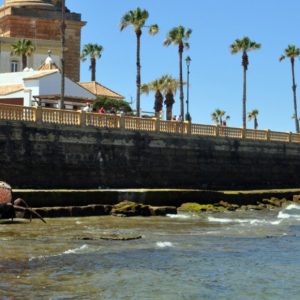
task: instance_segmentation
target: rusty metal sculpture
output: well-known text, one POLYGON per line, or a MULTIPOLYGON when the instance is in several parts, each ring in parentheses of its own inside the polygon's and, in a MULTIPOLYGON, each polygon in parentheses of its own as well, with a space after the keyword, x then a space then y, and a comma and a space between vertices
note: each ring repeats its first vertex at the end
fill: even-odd
POLYGON ((1 181, 0 182, 0 219, 12 219, 12 222, 16 215, 16 211, 22 211, 29 214, 30 218, 30 222, 33 214, 37 217, 42 221, 45 223, 47 222, 36 212, 28 206, 28 205, 23 199, 19 198, 13 201, 12 198, 12 189, 10 185, 5 182, 1 181))

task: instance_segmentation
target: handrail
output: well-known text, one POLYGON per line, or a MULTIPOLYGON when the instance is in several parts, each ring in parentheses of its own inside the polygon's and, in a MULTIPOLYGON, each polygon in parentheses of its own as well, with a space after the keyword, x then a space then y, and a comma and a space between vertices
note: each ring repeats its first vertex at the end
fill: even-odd
POLYGON ((214 125, 194 124, 189 122, 171 121, 165 121, 158 118, 141 118, 115 114, 110 114, 88 113, 82 111, 62 110, 40 107, 28 107, 16 105, 0 104, 0 120, 30 122, 42 124, 55 124, 62 125, 85 126, 136 131, 155 132, 173 134, 200 136, 229 138, 253 140, 278 141, 292 143, 300 143, 300 134, 288 132, 282 132, 267 130, 262 130, 246 129, 214 125))

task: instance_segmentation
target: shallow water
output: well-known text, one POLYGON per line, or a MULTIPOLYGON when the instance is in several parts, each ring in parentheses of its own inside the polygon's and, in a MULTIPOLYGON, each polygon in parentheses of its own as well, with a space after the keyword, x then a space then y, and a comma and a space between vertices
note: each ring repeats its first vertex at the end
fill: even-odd
POLYGON ((218 214, 184 215, 144 218, 140 217, 132 218, 103 217, 56 219, 48 219, 46 225, 36 219, 30 224, 27 220, 20 220, 15 224, 0 224, 0 291, 1 299, 284 299, 300 299, 300 287, 298 275, 300 270, 300 206, 292 205, 281 211, 267 211, 229 212, 218 214), (99 239, 108 234, 142 235, 142 239, 127 241, 112 241, 99 239))

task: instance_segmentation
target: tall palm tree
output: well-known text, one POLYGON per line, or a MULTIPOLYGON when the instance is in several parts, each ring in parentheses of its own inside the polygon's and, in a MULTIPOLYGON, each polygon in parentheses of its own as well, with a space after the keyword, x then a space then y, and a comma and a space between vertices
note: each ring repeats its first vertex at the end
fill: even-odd
POLYGON ((163 89, 165 97, 165 101, 164 102, 166 106, 166 118, 167 120, 171 120, 172 118, 172 112, 173 104, 175 103, 174 96, 176 93, 179 85, 179 81, 171 76, 170 75, 166 75, 162 77, 164 84, 163 82, 164 89, 163 89))
POLYGON ((156 117, 159 117, 161 113, 163 105, 163 96, 162 92, 164 88, 165 80, 165 76, 163 76, 160 78, 155 80, 141 86, 141 93, 144 93, 149 94, 150 90, 151 91, 155 92, 155 97, 154 108, 156 117))
POLYGON ((251 121, 253 120, 254 122, 254 129, 256 130, 258 126, 257 117, 259 113, 260 112, 256 109, 254 109, 249 112, 248 113, 248 120, 251 121))
POLYGON ((295 72, 294 68, 295 62, 295 58, 300 56, 300 49, 298 48, 294 45, 288 45, 288 47, 284 50, 284 54, 278 59, 281 61, 285 59, 285 58, 289 58, 291 63, 292 71, 292 79, 293 85, 292 85, 294 105, 294 112, 293 117, 295 121, 295 124, 296 132, 299 133, 299 122, 297 108, 297 101, 296 90, 297 86, 295 80, 295 72))
POLYGON ((187 42, 190 37, 192 30, 191 29, 187 29, 187 30, 182 26, 177 26, 179 27, 175 27, 168 32, 167 37, 164 42, 164 46, 168 46, 172 44, 178 46, 179 56, 179 77, 180 99, 180 111, 182 118, 183 121, 185 116, 184 113, 184 97, 183 88, 182 67, 182 57, 184 49, 189 49, 189 43, 187 42))
POLYGON ((253 109, 252 111, 248 113, 248 119, 249 121, 254 120, 254 129, 256 130, 258 128, 258 124, 257 117, 259 113, 260 112, 256 109, 253 109))
POLYGON ((136 95, 136 106, 137 116, 140 117, 140 103, 141 81, 141 73, 140 54, 142 29, 146 26, 149 30, 149 35, 154 35, 159 31, 158 25, 154 24, 155 25, 145 26, 145 24, 149 16, 148 10, 143 10, 139 7, 135 10, 131 10, 126 13, 121 19, 120 28, 121 31, 131 25, 133 28, 136 35, 137 40, 136 55, 136 64, 137 68, 136 81, 136 88, 137 86, 136 95))
POLYGON ((103 51, 103 46, 96 44, 89 43, 85 45, 84 46, 84 47, 81 54, 81 60, 85 62, 88 56, 90 60, 91 80, 92 81, 96 81, 96 59, 97 59, 101 58, 103 51))
POLYGON ((230 45, 231 54, 235 54, 239 52, 242 52, 242 56, 243 76, 243 108, 242 112, 243 120, 243 128, 246 129, 246 87, 247 71, 249 63, 248 55, 247 52, 261 48, 261 44, 255 42, 250 40, 248 37, 244 37, 241 39, 236 39, 234 43, 230 45))
POLYGON ((27 58, 32 55, 32 54, 35 50, 35 46, 33 44, 31 40, 25 39, 21 39, 11 45, 11 54, 14 55, 20 56, 21 54, 22 60, 22 69, 25 69, 27 66, 27 58))
POLYGON ((225 114, 227 113, 223 110, 217 109, 211 114, 212 121, 213 121, 218 125, 222 125, 223 123, 223 118, 225 118, 225 120, 229 120, 230 118, 230 116, 225 114))

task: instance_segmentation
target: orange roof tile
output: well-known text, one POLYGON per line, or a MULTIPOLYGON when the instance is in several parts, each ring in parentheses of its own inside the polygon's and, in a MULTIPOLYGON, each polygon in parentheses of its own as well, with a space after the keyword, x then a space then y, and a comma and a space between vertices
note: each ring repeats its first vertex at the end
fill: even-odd
POLYGON ((98 96, 111 98, 114 99, 119 100, 123 100, 124 98, 123 96, 113 91, 97 82, 93 81, 89 82, 79 82, 80 85, 94 94, 98 96))

